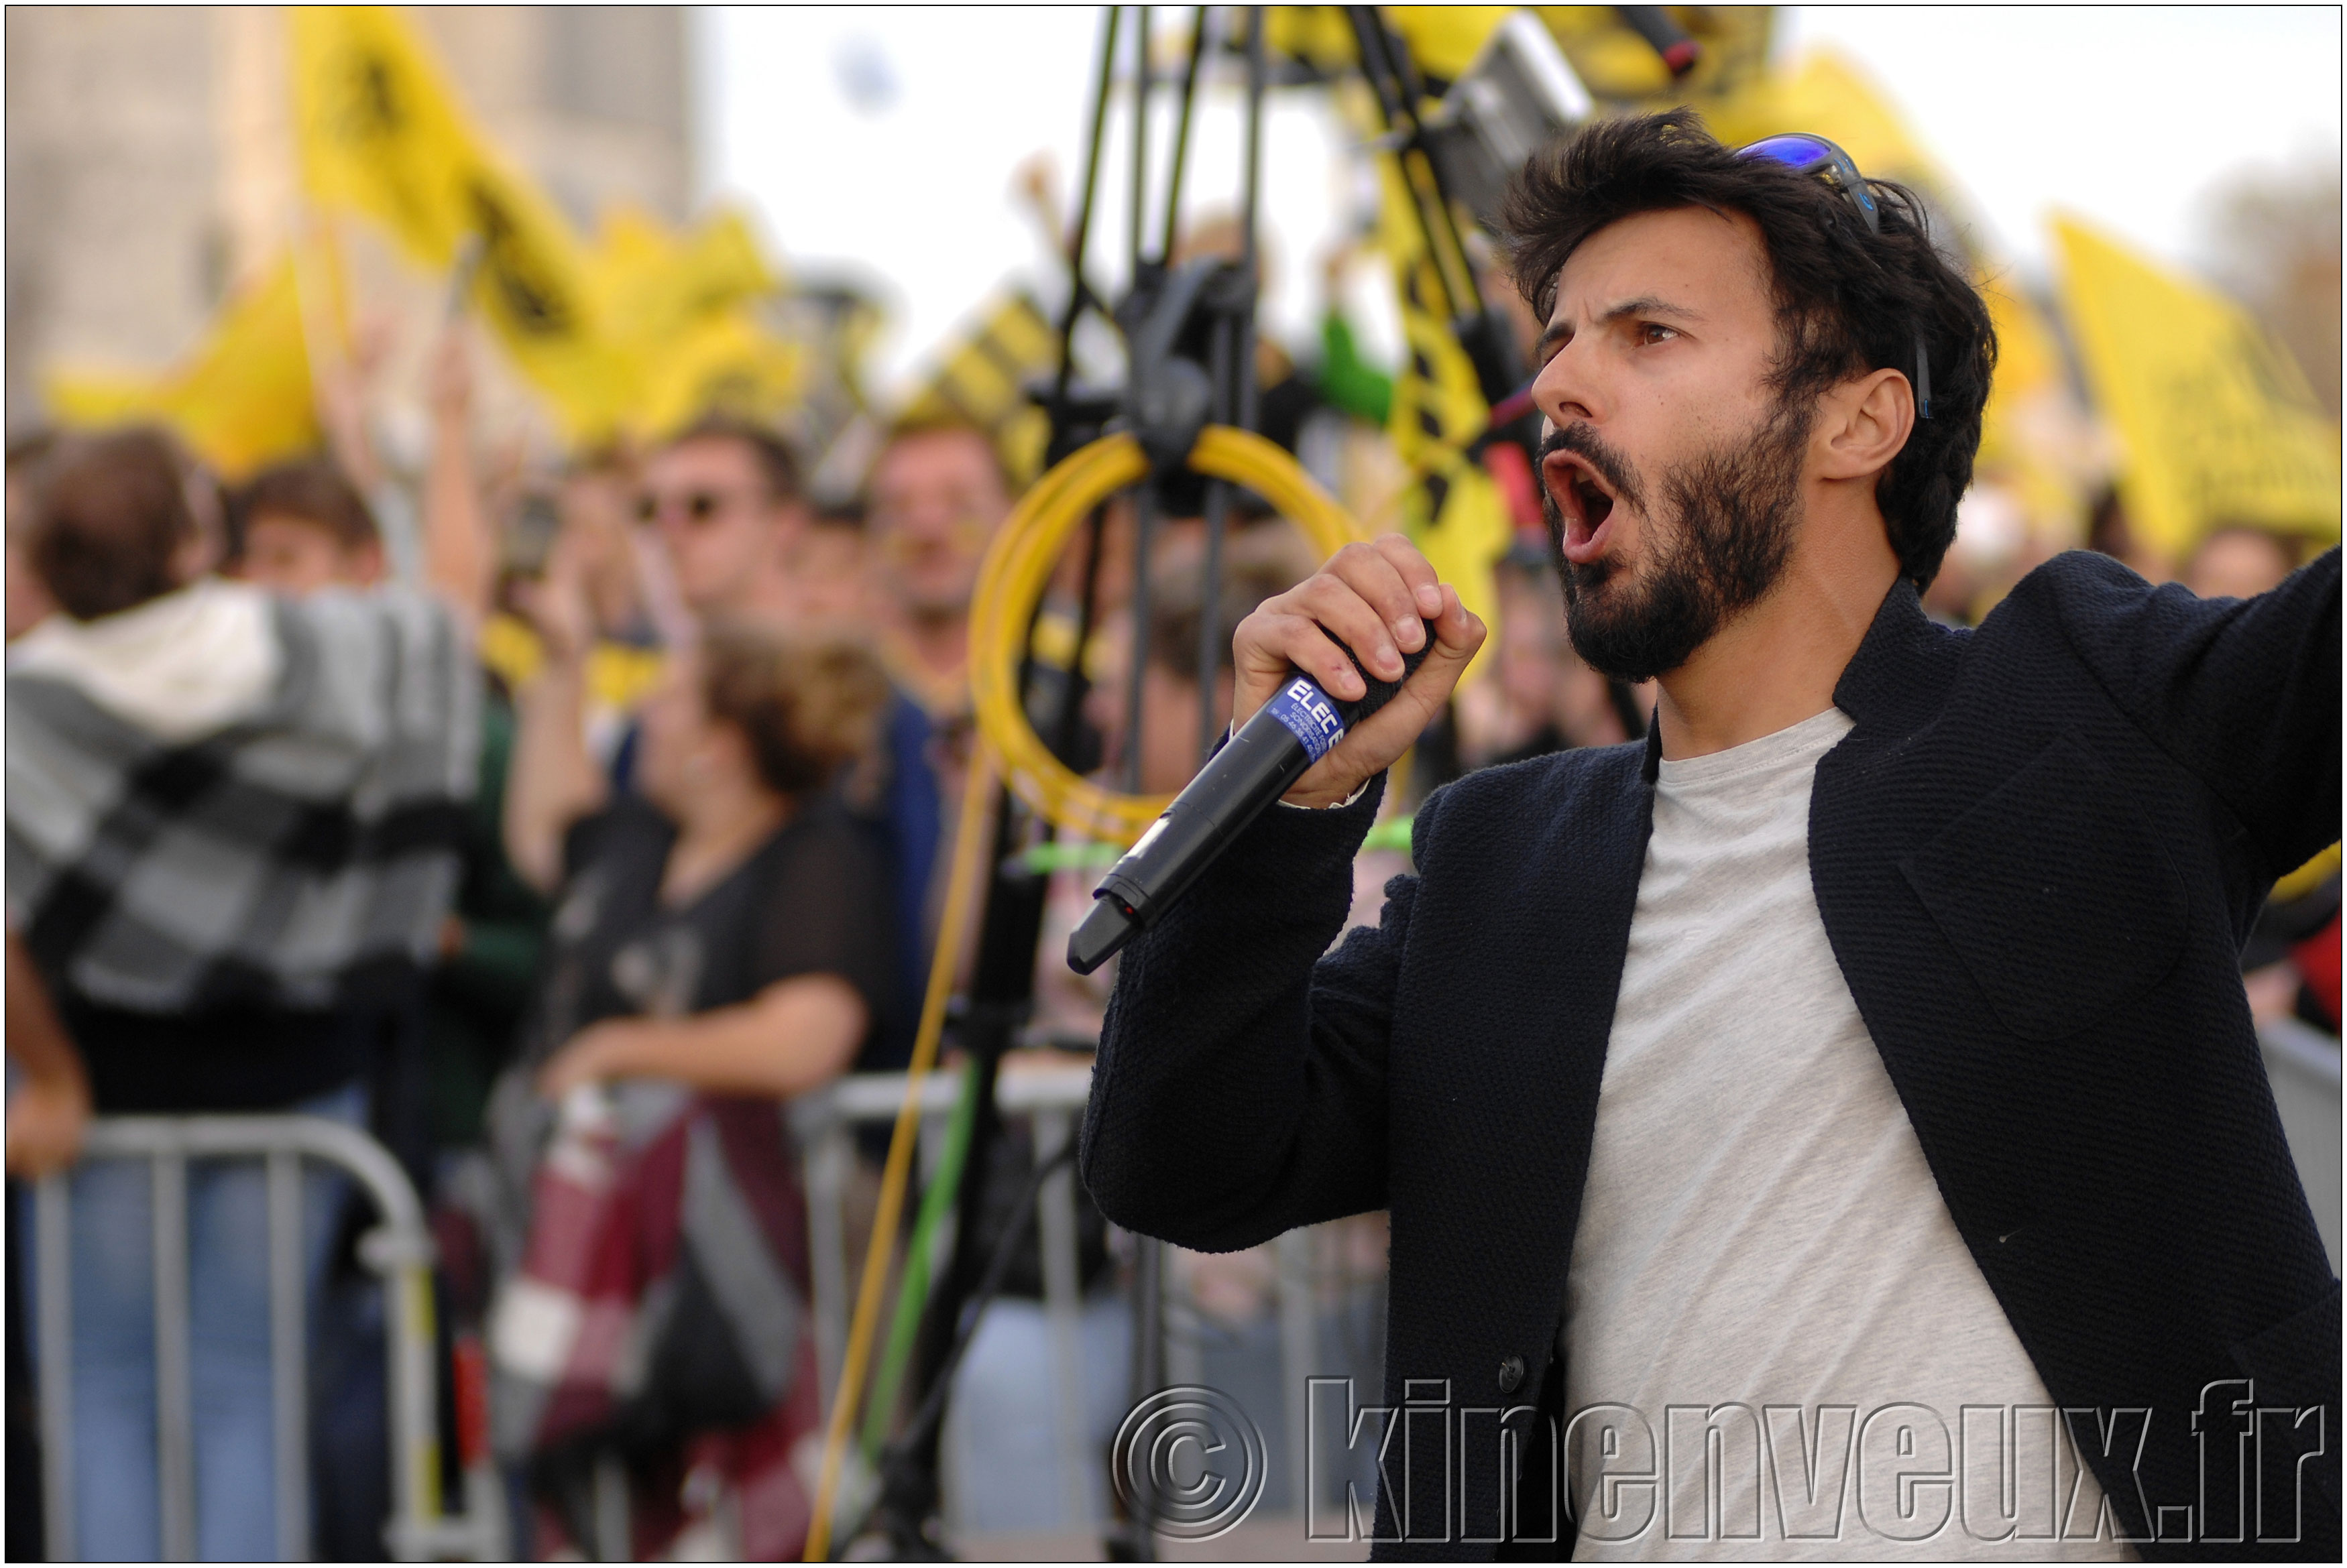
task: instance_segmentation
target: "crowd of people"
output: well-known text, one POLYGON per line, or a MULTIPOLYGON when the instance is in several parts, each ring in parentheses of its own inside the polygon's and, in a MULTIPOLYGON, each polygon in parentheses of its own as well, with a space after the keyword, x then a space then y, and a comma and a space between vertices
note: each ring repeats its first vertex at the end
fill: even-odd
MULTIPOLYGON (((807 1524, 818 1410, 804 1310, 808 1248, 795 1151, 775 1106, 846 1074, 906 1063, 939 922, 955 810, 973 754, 969 630, 981 559, 1019 492, 989 432, 956 422, 892 428, 854 500, 812 495, 801 453, 759 424, 713 414, 648 449, 609 446, 501 480, 479 471, 467 344, 454 329, 433 362, 430 458, 416 476, 392 478, 349 420, 326 450, 226 484, 158 429, 36 434, 7 452, 8 1171, 25 1178, 70 1170, 73 1365, 37 1372, 71 1386, 78 1543, 93 1558, 158 1554, 152 1191, 134 1165, 73 1162, 88 1117, 126 1113, 298 1112, 366 1129, 395 1152, 434 1208, 451 1331, 486 1345, 495 1457, 509 1479, 518 1552, 591 1548, 598 1462, 626 1459, 635 1553, 654 1554, 717 1511, 745 1556, 794 1555, 807 1524)), ((1072 552, 1041 617, 1070 634, 1046 677, 1086 687, 1069 754, 1145 794, 1178 789, 1231 710, 1230 627, 1317 566, 1296 531, 1242 494, 1211 585, 1194 493, 1153 526, 1145 626, 1132 616, 1139 524, 1129 503, 1106 507, 1087 590, 1072 552), (1201 687, 1200 629, 1211 600, 1225 645, 1218 687, 1201 687)), ((189 1210, 198 1550, 208 1559, 275 1555, 267 1195, 251 1162, 194 1166, 189 1210)), ((1528 535, 1494 568, 1499 628, 1484 673, 1419 741, 1400 809, 1459 771, 1643 736, 1654 696, 1594 672, 1573 652, 1546 543, 1528 535)), ((323 1555, 380 1553, 382 1435, 320 1420, 316 1519, 323 1555)), ((325 1175, 309 1178, 302 1250, 324 1350, 370 1331, 350 1296, 353 1196, 325 1175)), ((1095 873, 1059 871, 1038 959, 1036 1015, 1061 1040, 1097 1032, 1110 977, 1074 978, 1056 960, 1095 873)), ((1332 317, 1325 366, 1278 368, 1307 412, 1370 425, 1387 396, 1332 317)), ((2185 573, 2198 590, 2243 595, 2279 582, 2292 559, 2271 534, 2217 534, 2185 573)), ((1245 1259, 1195 1265, 1194 1294, 1260 1309, 1265 1269, 1245 1259)), ((2270 975, 2269 1010, 2315 1008, 2293 970, 2270 975)), ((24 1300, 37 1287, 27 1222, 12 1260, 24 1300)), ((2336 1011, 2336 879, 2328 891, 2332 1025, 2336 1011)), ((338 1377, 380 1378, 381 1357, 344 1354, 338 1377)), ((1377 866, 1355 917, 1375 921, 1377 866)))

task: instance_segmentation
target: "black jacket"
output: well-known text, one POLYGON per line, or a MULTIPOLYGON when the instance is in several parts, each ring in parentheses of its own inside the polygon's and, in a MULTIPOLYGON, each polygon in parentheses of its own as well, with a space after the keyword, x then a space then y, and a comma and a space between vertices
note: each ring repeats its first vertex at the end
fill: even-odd
MULTIPOLYGON (((1810 871, 1826 933, 1960 1232, 2058 1404, 2119 1414, 2072 1421, 2116 1512, 2147 1556, 2243 1553, 2192 1538, 2229 1533, 2229 1415, 2217 1415, 2206 1512, 2194 1415, 2209 1383, 2250 1378, 2259 1406, 2321 1407, 2326 1452, 2309 1466, 2303 1543, 2280 1554, 2338 1557, 2341 1299, 2270 1098, 2237 958, 2270 884, 2340 836, 2340 556, 2335 550, 2255 601, 2199 600, 2091 555, 2063 555, 2025 579, 1975 633, 1932 625, 1906 584, 1892 589, 1834 693, 1856 727, 1818 766, 1810 814, 1810 871)), ((1658 748, 1649 745, 1576 751, 1470 775, 1430 799, 1414 824, 1415 874, 1390 882, 1381 921, 1323 957, 1348 912, 1351 860, 1377 807, 1268 811, 1122 961, 1081 1145, 1081 1175, 1107 1215, 1131 1228, 1202 1251, 1246 1247, 1296 1227, 1384 1207, 1391 1223, 1386 1404, 1449 1407, 1449 1415, 1398 1421, 1379 1502, 1380 1554, 1493 1556, 1501 1486, 1496 1410, 1534 1399, 1554 1417, 1563 1380, 1553 1361, 1611 1023, 1648 834, 1658 748), (1430 1446, 1446 1431, 1458 1441, 1455 1469, 1430 1446)), ((1512 1554, 1568 1554, 1572 1526, 1549 1535, 1545 1423, 1516 1415, 1530 1441, 1512 1554)), ((2285 1434, 2269 1417, 2268 1535, 2291 1492, 2285 1434)))

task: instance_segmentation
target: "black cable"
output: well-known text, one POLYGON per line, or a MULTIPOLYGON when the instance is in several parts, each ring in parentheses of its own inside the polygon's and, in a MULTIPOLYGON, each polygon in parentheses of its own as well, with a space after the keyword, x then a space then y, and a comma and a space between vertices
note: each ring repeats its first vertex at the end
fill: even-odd
POLYGON ((1035 1205, 1044 1181, 1061 1166, 1071 1161, 1077 1145, 1072 1136, 1051 1157, 1040 1163, 1023 1191, 1011 1220, 996 1244, 980 1283, 963 1308, 964 1319, 926 1397, 903 1432, 884 1450, 883 1471, 890 1469, 915 1451, 942 1414, 956 1371, 972 1339, 984 1310, 999 1292, 1014 1255, 1034 1217, 1035 1205))

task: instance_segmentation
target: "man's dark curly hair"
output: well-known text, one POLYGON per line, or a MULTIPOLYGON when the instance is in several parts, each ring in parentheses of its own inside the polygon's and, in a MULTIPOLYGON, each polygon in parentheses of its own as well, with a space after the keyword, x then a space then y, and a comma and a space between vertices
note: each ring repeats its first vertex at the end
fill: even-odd
POLYGON ((1931 420, 1917 420, 1904 446, 1878 480, 1877 499, 1903 574, 1922 587, 1935 575, 1955 532, 1957 502, 1970 483, 1996 353, 1995 331, 1980 293, 1931 241, 1922 200, 1901 185, 1869 180, 1881 216, 1881 233, 1871 233, 1856 206, 1820 178, 1763 158, 1742 161, 1707 132, 1691 110, 1594 123, 1557 150, 1530 159, 1508 192, 1500 218, 1517 287, 1544 321, 1553 310, 1561 269, 1578 246, 1601 229, 1634 214, 1686 207, 1744 214, 1758 224, 1771 264, 1780 344, 1772 377, 1781 401, 1806 399, 1876 369, 1896 369, 1913 379, 1917 328, 1926 334, 1932 388, 1931 420))

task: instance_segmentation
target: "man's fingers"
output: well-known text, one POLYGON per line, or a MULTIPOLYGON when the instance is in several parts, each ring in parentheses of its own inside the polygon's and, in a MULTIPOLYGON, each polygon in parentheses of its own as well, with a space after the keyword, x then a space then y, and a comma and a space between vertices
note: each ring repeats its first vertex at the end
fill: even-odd
POLYGON ((1342 642, 1359 660, 1361 668, 1374 677, 1399 680, 1403 667, 1403 656, 1393 631, 1379 608, 1363 596, 1348 581, 1325 574, 1309 580, 1296 592, 1296 609, 1319 623, 1329 636, 1342 642))
POLYGON ((1258 677, 1264 687, 1255 704, 1240 714, 1242 719, 1286 677, 1290 665, 1316 679, 1330 695, 1345 700, 1363 697, 1367 688, 1356 668, 1312 614, 1272 609, 1268 605, 1248 620, 1254 624, 1241 644, 1248 668, 1243 673, 1258 677))
POLYGON ((1349 545, 1330 560, 1320 579, 1333 579, 1349 588, 1374 616, 1380 647, 1389 642, 1397 650, 1389 663, 1372 657, 1369 649, 1346 636, 1374 672, 1386 678, 1399 678, 1400 653, 1416 651, 1424 642, 1424 618, 1413 583, 1403 568, 1411 561, 1423 567, 1423 559, 1400 535, 1389 535, 1373 545, 1349 545))
POLYGON ((1455 587, 1449 585, 1440 585, 1436 591, 1437 608, 1428 618, 1434 622, 1436 638, 1440 647, 1460 653, 1461 665, 1481 647, 1489 631, 1481 621, 1466 609, 1455 587))
POLYGON ((1405 535, 1390 533, 1377 539, 1373 545, 1396 569, 1412 593, 1413 607, 1420 620, 1433 620, 1441 611, 1443 588, 1432 565, 1405 535))

